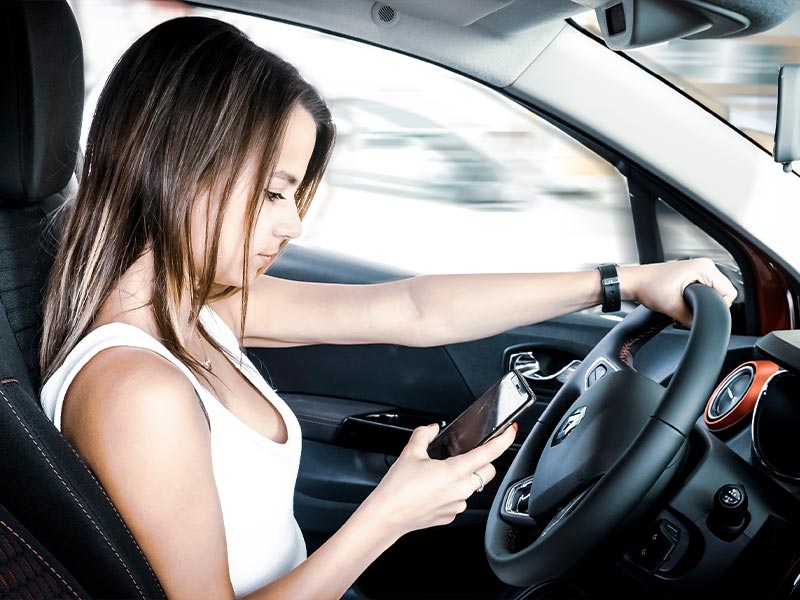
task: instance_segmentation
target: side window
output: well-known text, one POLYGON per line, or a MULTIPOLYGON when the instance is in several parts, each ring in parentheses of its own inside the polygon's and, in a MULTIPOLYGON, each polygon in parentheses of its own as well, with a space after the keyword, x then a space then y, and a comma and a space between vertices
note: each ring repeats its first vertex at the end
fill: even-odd
POLYGON ((746 296, 744 283, 741 269, 731 254, 706 232, 659 198, 656 204, 656 214, 665 260, 677 260, 690 258, 705 257, 712 259, 718 267, 731 281, 739 292, 732 308, 734 333, 745 333, 747 329, 744 316, 746 296))
POLYGON ((550 271, 590 268, 601 262, 638 262, 624 178, 613 167, 540 118, 484 86, 424 62, 364 44, 338 39, 318 32, 253 17, 174 4, 152 5, 144 12, 134 3, 113 4, 72 0, 84 35, 88 86, 83 141, 100 90, 116 59, 137 37, 163 20, 189 14, 205 15, 229 21, 247 33, 254 42, 293 63, 329 102, 337 126, 338 140, 332 162, 304 224, 304 234, 294 243, 386 266, 404 273, 427 273, 550 271))
POLYGON ((700 257, 710 258, 719 265, 736 272, 741 280, 741 272, 736 262, 728 251, 709 235, 659 198, 656 204, 656 213, 664 254, 665 260, 676 260, 700 257))
MULTIPOLYGON (((637 259, 625 181, 612 167, 539 117, 474 83, 439 70, 427 73, 427 85, 400 91, 371 77, 361 83, 361 93, 346 97, 327 94, 340 137, 327 176, 325 195, 309 214, 304 235, 298 243, 376 262, 407 272, 430 273, 546 271, 579 269, 604 261, 633 262, 637 259)), ((380 50, 362 46, 354 50, 353 61, 380 50)), ((429 65, 410 65, 406 68, 432 69, 429 65)))

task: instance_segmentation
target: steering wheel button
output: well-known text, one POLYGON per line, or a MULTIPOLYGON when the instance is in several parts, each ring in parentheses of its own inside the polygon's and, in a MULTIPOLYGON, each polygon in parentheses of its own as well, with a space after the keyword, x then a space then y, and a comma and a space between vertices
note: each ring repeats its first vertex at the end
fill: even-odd
POLYGON ((606 366, 602 364, 600 364, 592 370, 589 374, 587 378, 587 385, 589 386, 594 383, 605 375, 606 375, 608 370, 606 366))

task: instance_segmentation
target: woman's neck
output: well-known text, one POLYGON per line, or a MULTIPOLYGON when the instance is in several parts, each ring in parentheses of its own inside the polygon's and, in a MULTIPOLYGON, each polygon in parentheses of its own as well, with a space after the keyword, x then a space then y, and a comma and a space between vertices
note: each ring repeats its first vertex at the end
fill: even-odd
MULTIPOLYGON (((150 299, 152 295, 153 283, 155 274, 151 250, 146 250, 129 268, 119 280, 95 318, 93 328, 112 322, 125 322, 136 326, 146 331, 155 337, 159 337, 155 317, 150 299)), ((190 325, 190 301, 188 292, 183 295, 178 307, 177 318, 180 329, 177 333, 186 341, 195 335, 195 328, 190 325)))

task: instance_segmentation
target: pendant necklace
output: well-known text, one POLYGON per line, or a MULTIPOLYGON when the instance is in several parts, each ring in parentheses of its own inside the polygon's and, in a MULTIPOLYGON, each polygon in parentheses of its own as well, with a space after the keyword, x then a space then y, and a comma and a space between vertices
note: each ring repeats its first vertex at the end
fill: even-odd
POLYGON ((200 335, 199 328, 197 331, 198 340, 200 341, 200 348, 204 355, 205 359, 200 361, 201 366, 209 372, 213 372, 212 369, 211 359, 206 355, 203 349, 202 343, 202 339, 200 335))

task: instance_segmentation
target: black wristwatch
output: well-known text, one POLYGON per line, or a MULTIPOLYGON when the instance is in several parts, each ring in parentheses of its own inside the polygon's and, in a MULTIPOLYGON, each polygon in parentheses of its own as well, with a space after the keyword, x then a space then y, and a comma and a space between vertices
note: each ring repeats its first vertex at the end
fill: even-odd
POLYGON ((613 263, 600 264, 597 268, 600 273, 602 293, 602 312, 616 312, 620 310, 621 304, 619 279, 617 271, 617 265, 613 263))

